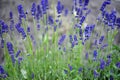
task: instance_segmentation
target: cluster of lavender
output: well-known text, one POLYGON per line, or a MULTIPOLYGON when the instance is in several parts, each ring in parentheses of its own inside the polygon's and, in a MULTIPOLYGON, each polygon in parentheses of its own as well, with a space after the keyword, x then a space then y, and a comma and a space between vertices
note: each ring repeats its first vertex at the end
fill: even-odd
MULTIPOLYGON (((85 45, 92 35, 93 31, 95 30, 95 26, 94 24, 85 26, 85 28, 83 28, 85 20, 86 20, 87 16, 90 12, 91 10, 87 8, 89 1, 90 0, 73 0, 72 13, 73 14, 76 21, 75 20, 74 26, 72 26, 75 32, 74 34, 70 34, 69 37, 69 39, 71 46, 72 49, 76 46, 80 44, 85 45), (78 42, 81 41, 81 43, 78 42)), ((58 29, 61 23, 60 20, 64 9, 65 12, 65 16, 67 16, 68 12, 68 10, 63 8, 64 7, 60 1, 58 0, 56 8, 57 15, 57 19, 55 21, 52 15, 48 15, 47 10, 48 12, 49 7, 48 0, 41 0, 41 3, 37 5, 38 4, 34 3, 32 4, 31 13, 32 16, 34 21, 37 21, 37 28, 38 32, 41 28, 42 24, 40 24, 41 19, 42 20, 44 24, 44 26, 47 26, 47 27, 45 27, 45 31, 48 31, 48 28, 51 25, 53 27, 54 31, 56 31, 57 27, 58 29)), ((15 30, 21 35, 23 40, 27 38, 29 36, 34 43, 33 44, 36 42, 34 38, 36 36, 31 35, 31 29, 27 24, 27 28, 23 28, 24 21, 27 22, 27 18, 28 12, 25 12, 22 6, 23 5, 18 5, 17 9, 18 9, 19 16, 19 20, 18 23, 14 24, 13 15, 12 11, 11 13, 10 11, 10 26, 6 25, 4 21, 0 20, 0 36, 2 39, 2 41, 1 41, 3 45, 5 44, 4 41, 4 34, 6 34, 10 32, 14 32, 15 30)), ((93 54, 93 59, 94 63, 96 62, 100 63, 99 66, 96 67, 98 68, 92 69, 94 77, 99 77, 100 75, 100 73, 99 72, 105 69, 105 67, 109 66, 112 61, 111 55, 108 55, 107 57, 107 61, 101 58, 99 60, 98 55, 98 53, 99 49, 103 49, 109 45, 107 44, 102 44, 104 40, 105 37, 102 35, 97 41, 96 39, 94 45, 98 47, 92 52, 93 54)), ((111 0, 105 0, 100 9, 102 17, 102 19, 99 18, 99 20, 102 24, 102 21, 105 25, 109 26, 113 29, 115 29, 114 25, 115 26, 120 27, 120 18, 116 16, 116 11, 114 10, 111 11, 111 13, 108 13, 105 9, 105 7, 111 3, 111 0)), ((12 42, 6 42, 6 45, 10 56, 13 64, 14 64, 18 61, 19 66, 20 64, 20 62, 24 59, 20 56, 21 50, 18 50, 15 55, 15 53, 12 42)), ((58 41, 58 47, 61 46, 62 48, 62 45, 65 40, 67 35, 66 34, 62 34, 58 41)), ((3 71, 5 70, 0 66, 0 78, 2 74, 2 77, 5 78, 4 74, 7 74, 3 71)), ((68 67, 71 72, 74 69, 72 65, 71 67, 71 64, 68 64, 68 67)), ((79 75, 84 69, 81 66, 78 70, 79 75)), ((88 51, 85 56, 88 61, 89 59, 89 55, 88 51)), ((120 62, 117 62, 116 65, 117 68, 120 68, 120 62)), ((68 70, 64 69, 65 74, 68 74, 68 70)), ((36 25, 34 26, 35 28, 36 26, 36 25)))

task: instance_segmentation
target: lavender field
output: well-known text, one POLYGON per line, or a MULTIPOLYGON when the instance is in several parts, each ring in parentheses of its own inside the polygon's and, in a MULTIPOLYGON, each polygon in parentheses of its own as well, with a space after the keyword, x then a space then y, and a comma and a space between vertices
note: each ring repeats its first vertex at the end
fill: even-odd
POLYGON ((11 4, 7 7, 2 4, 1 3, 4 0, 1 0, 0 7, 5 9, 1 9, 0 18, 0 76, 0 80, 119 80, 120 78, 120 20, 119 10, 120 11, 119 3, 115 3, 115 0, 65 0, 67 1, 59 0, 42 0, 33 2, 32 0, 28 0, 33 3, 27 3, 27 0, 19 0, 17 4, 13 1, 12 6, 11 4), (7 8, 10 7, 11 9, 7 8))

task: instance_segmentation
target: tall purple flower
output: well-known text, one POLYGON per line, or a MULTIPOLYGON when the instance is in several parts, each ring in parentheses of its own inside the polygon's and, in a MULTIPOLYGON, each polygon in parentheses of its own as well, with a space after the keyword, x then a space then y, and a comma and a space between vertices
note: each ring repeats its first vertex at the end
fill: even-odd
POLYGON ((106 6, 110 4, 111 4, 111 0, 105 0, 102 5, 100 9, 102 11, 104 11, 106 6))
POLYGON ((26 34, 24 30, 24 28, 22 28, 20 23, 17 23, 19 24, 15 24, 17 25, 15 26, 17 30, 22 36, 23 39, 25 39, 27 35, 26 34))
POLYGON ((16 60, 15 61, 15 57, 14 54, 11 54, 10 56, 13 64, 14 64, 16 60))
POLYGON ((19 13, 19 18, 21 19, 22 18, 26 18, 26 16, 24 12, 23 6, 20 4, 20 6, 19 4, 17 8, 19 13))
POLYGON ((80 67, 78 70, 79 75, 82 71, 84 69, 80 67))
POLYGON ((102 69, 104 69, 106 64, 104 60, 102 58, 100 61, 100 69, 104 70, 102 69))
POLYGON ((11 19, 13 19, 13 14, 11 10, 9 13, 10 20, 11 19))
POLYGON ((37 10, 36 17, 38 21, 42 16, 42 11, 40 5, 37 5, 37 10))
POLYGON ((120 62, 117 62, 116 65, 117 68, 120 68, 120 62))
POLYGON ((0 79, 3 78, 4 78, 4 79, 8 77, 8 75, 5 71, 3 67, 0 65, 0 79))
POLYGON ((64 33, 60 38, 58 42, 58 45, 62 45, 63 41, 65 40, 66 36, 64 33))
POLYGON ((93 58, 95 61, 98 55, 97 50, 94 50, 93 54, 93 58))
POLYGON ((71 72, 73 69, 72 67, 69 63, 68 66, 71 72))
POLYGON ((89 0, 85 0, 84 6, 88 6, 89 0))
POLYGON ((13 46, 11 42, 7 42, 7 48, 10 55, 13 54, 14 54, 13 46))
POLYGON ((49 16, 48 19, 48 24, 52 25, 54 22, 54 21, 52 16, 49 16))
POLYGON ((93 72, 95 78, 98 77, 99 77, 99 73, 95 70, 93 72))
POLYGON ((119 29, 120 27, 120 17, 116 19, 116 24, 115 22, 116 25, 116 27, 117 25, 119 29))
POLYGON ((18 57, 21 52, 21 50, 18 50, 16 54, 16 57, 18 57))
POLYGON ((48 8, 48 0, 41 0, 42 10, 43 14, 46 14, 46 12, 48 8))
POLYGON ((104 39, 104 36, 101 36, 99 40, 99 44, 103 44, 102 43, 104 39))
POLYGON ((31 12, 32 16, 35 16, 36 14, 36 4, 34 2, 32 5, 31 12))
POLYGON ((9 32, 8 31, 8 26, 9 25, 5 24, 5 22, 1 20, 0 22, 0 26, 1 34, 9 32))
POLYGON ((56 5, 58 15, 61 14, 64 8, 64 7, 59 0, 57 3, 57 7, 56 5))

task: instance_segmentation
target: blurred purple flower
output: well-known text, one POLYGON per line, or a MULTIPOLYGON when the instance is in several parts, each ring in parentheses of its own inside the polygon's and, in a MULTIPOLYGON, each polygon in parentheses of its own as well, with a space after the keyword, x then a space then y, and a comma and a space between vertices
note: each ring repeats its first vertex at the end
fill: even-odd
POLYGON ((98 55, 97 50, 94 50, 93 54, 93 58, 95 61, 98 55))
POLYGON ((7 42, 7 48, 10 55, 13 54, 14 54, 13 46, 11 42, 7 42))
POLYGON ((38 21, 42 16, 42 11, 40 5, 37 5, 37 10, 36 17, 38 21))
POLYGON ((48 24, 52 25, 54 22, 54 21, 52 16, 49 16, 48 19, 48 24))
POLYGON ((14 54, 11 54, 10 56, 13 64, 14 64, 16 60, 15 59, 14 54))
POLYGON ((67 74, 69 72, 66 70, 64 70, 64 73, 67 74))
POLYGON ((19 18, 21 19, 22 18, 26 18, 26 16, 23 9, 23 7, 20 3, 20 6, 19 4, 17 8, 19 13, 19 18))
POLYGON ((82 71, 84 69, 80 67, 78 70, 79 75, 82 71))
POLYGON ((73 69, 72 67, 69 63, 68 66, 71 72, 73 69))
POLYGON ((89 0, 84 0, 84 6, 88 6, 89 0))
POLYGON ((2 38, 1 43, 1 48, 4 48, 4 40, 2 38))
POLYGON ((11 10, 9 13, 10 20, 11 19, 13 19, 13 14, 11 10))
POLYGON ((99 44, 101 44, 103 42, 104 38, 104 36, 101 36, 99 40, 99 44))
POLYGON ((79 6, 82 6, 82 0, 79 0, 79 6))
POLYGON ((57 7, 56 5, 58 15, 62 13, 64 7, 59 0, 57 3, 57 7))
POLYGON ((58 45, 62 45, 63 41, 65 40, 66 36, 64 33, 60 38, 58 42, 58 45))
POLYGON ((16 54, 16 57, 18 57, 21 52, 21 50, 18 50, 16 54))
POLYGON ((120 27, 120 18, 117 18, 116 20, 116 24, 118 27, 119 29, 120 27))
POLYGON ((95 69, 93 73, 95 78, 100 76, 99 75, 99 74, 95 69))
POLYGON ((106 6, 110 4, 111 4, 111 0, 105 0, 102 5, 100 9, 102 11, 104 11, 106 6))
POLYGON ((65 9, 64 14, 66 17, 68 14, 68 9, 65 9))
POLYGON ((9 32, 8 31, 8 27, 7 23, 6 25, 4 21, 0 20, 0 24, 1 28, 0 27, 1 33, 1 34, 9 32))
POLYGON ((104 60, 102 58, 100 61, 100 69, 104 70, 102 69, 104 69, 106 64, 104 60))
POLYGON ((31 15, 35 17, 36 13, 36 3, 32 3, 31 14, 33 14, 31 15))
POLYGON ((18 62, 19 66, 20 64, 23 59, 22 57, 18 57, 18 62))
POLYGON ((85 58, 87 61, 89 56, 88 52, 86 52, 85 57, 85 58))
POLYGON ((46 14, 47 9, 49 8, 48 5, 48 0, 41 0, 42 10, 43 14, 46 14))
POLYGON ((117 68, 120 68, 120 62, 117 62, 116 65, 117 68))

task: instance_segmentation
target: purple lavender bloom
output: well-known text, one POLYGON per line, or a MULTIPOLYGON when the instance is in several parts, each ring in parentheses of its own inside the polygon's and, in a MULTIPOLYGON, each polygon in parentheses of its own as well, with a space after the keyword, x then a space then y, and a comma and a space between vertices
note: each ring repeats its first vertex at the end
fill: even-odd
POLYGON ((103 49, 107 47, 108 45, 109 44, 105 44, 101 46, 101 49, 103 49))
POLYGON ((64 6, 62 5, 60 1, 58 1, 57 4, 57 6, 56 6, 58 14, 61 14, 63 10, 64 6))
POLYGON ((1 43, 1 48, 4 48, 4 40, 2 38, 1 43))
POLYGON ((95 69, 93 73, 95 78, 99 76, 99 74, 95 69))
POLYGON ((16 60, 15 59, 14 54, 9 55, 11 56, 12 63, 14 64, 16 60))
POLYGON ((93 56, 94 60, 96 60, 98 54, 96 49, 95 51, 94 49, 93 56))
POLYGON ((66 70, 64 70, 64 73, 67 74, 69 72, 66 70))
POLYGON ((13 46, 11 42, 7 42, 7 48, 10 55, 13 54, 14 54, 13 46))
POLYGON ((111 62, 111 58, 108 58, 106 64, 106 66, 109 66, 111 62))
POLYGON ((73 0, 74 6, 78 5, 77 4, 77 0, 73 0))
POLYGON ((32 5, 31 12, 32 16, 35 16, 36 14, 36 4, 34 2, 32 5))
POLYGON ((39 32, 40 28, 40 24, 37 25, 37 29, 39 32))
POLYGON ((2 34, 5 33, 9 32, 8 31, 8 26, 9 25, 5 24, 5 22, 1 20, 0 23, 1 28, 0 29, 2 34))
POLYGON ((66 36, 64 33, 60 38, 58 42, 58 45, 62 45, 63 41, 65 40, 66 36))
POLYGON ((48 24, 52 25, 54 22, 54 21, 52 16, 49 16, 48 19, 48 24))
POLYGON ((37 10, 36 17, 38 21, 42 16, 42 11, 40 5, 37 5, 37 10))
POLYGON ((11 10, 9 13, 10 20, 11 19, 13 19, 13 14, 11 10))
POLYGON ((112 57, 111 53, 110 55, 109 53, 107 56, 108 59, 112 57))
POLYGON ((104 38, 104 36, 101 36, 99 40, 99 44, 101 44, 103 42, 104 38))
POLYGON ((105 1, 104 1, 100 9, 101 11, 105 11, 104 10, 107 5, 111 4, 111 0, 107 0, 105 1))
POLYGON ((88 52, 85 54, 85 58, 87 61, 89 56, 88 52))
POLYGON ((68 14, 68 9, 65 9, 64 14, 66 17, 68 14))
POLYGON ((2 66, 0 64, 0 79, 3 78, 3 79, 7 78, 8 75, 7 74, 2 66))
POLYGON ((117 62, 116 65, 117 68, 120 68, 120 62, 117 62))
POLYGON ((0 66, 0 75, 5 73, 5 72, 2 66, 0 66))
POLYGON ((26 34, 23 28, 21 27, 20 29, 22 36, 23 39, 25 39, 27 35, 26 34))
POLYGON ((100 69, 104 70, 102 69, 104 69, 106 64, 104 60, 102 58, 100 61, 100 69))
POLYGON ((20 64, 23 59, 24 58, 20 57, 18 59, 18 63, 20 66, 20 64))
POLYGON ((14 29, 14 20, 12 18, 10 21, 10 30, 13 31, 14 29))
POLYGON ((82 16, 80 20, 80 24, 81 26, 84 22, 86 18, 85 16, 82 16))
POLYGON ((68 66, 71 72, 73 69, 72 67, 69 63, 68 66))
POLYGON ((19 4, 17 8, 19 13, 19 18, 21 19, 22 18, 26 18, 26 16, 23 9, 23 7, 20 3, 20 6, 19 4))
POLYGON ((89 0, 85 0, 84 6, 88 6, 89 0))
POLYGON ((75 36, 74 34, 74 41, 78 41, 77 38, 76 34, 75 36))
POLYGON ((30 27, 27 27, 27 32, 30 33, 30 27))
POLYGON ((48 0, 41 0, 42 10, 43 14, 46 14, 46 12, 48 8, 48 0))
POLYGON ((120 18, 117 18, 116 20, 116 24, 118 27, 119 29, 120 27, 120 18))
POLYGON ((73 40, 72 35, 69 35, 70 42, 71 44, 73 40))
POLYGON ((84 69, 80 67, 78 70, 79 75, 82 71, 84 69))
POLYGON ((82 6, 82 0, 79 0, 79 6, 82 6))
POLYGON ((24 28, 22 28, 20 23, 17 23, 19 24, 15 24, 17 25, 15 26, 18 32, 22 34, 22 38, 25 39, 27 35, 26 34, 24 30, 24 28))
POLYGON ((18 57, 21 52, 21 50, 18 50, 16 54, 16 57, 18 57))

